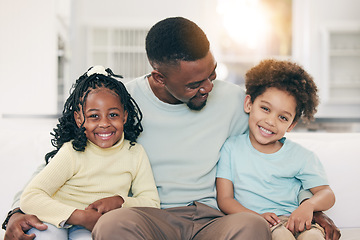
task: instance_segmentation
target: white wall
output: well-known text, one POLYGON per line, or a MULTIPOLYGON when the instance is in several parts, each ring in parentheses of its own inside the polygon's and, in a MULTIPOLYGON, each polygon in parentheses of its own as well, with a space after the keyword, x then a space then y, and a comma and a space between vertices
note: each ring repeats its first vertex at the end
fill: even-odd
POLYGON ((137 0, 133 1, 101 0, 78 0, 73 2, 72 9, 72 23, 71 34, 73 41, 71 46, 72 52, 71 72, 70 79, 73 81, 83 73, 88 68, 86 60, 86 27, 90 26, 113 27, 132 27, 149 28, 158 21, 167 17, 176 16, 181 16, 186 17, 196 22, 199 26, 203 28, 209 38, 214 34, 211 30, 214 25, 214 20, 213 16, 216 5, 216 0, 199 0, 195 1, 191 0, 173 1, 164 0, 144 1, 137 0))
POLYGON ((57 70, 56 66, 57 54, 56 15, 55 0, 1 0, 0 5, 0 29, 1 33, 0 44, 0 114, 54 114, 56 111, 56 84, 57 70))
POLYGON ((357 24, 360 26, 360 0, 293 0, 293 58, 302 64, 305 68, 314 78, 319 88, 321 104, 316 117, 355 117, 360 118, 360 105, 330 104, 326 103, 326 89, 328 79, 325 78, 323 64, 324 60, 323 55, 324 54, 323 47, 322 31, 324 27, 335 26, 343 24, 357 24))
MULTIPOLYGON (((69 60, 69 74, 65 88, 67 93, 72 82, 88 68, 86 58, 86 26, 92 25, 107 26, 129 26, 150 27, 159 20, 171 16, 183 16, 194 20, 206 33, 211 41, 213 50, 217 53, 217 43, 222 40, 217 38, 221 22, 216 10, 216 0, 187 0, 179 1, 157 0, 151 1, 137 0, 133 1, 117 0, 78 0, 74 1, 48 0, 0 0, 0 7, 0 79, 1 83, 0 96, 0 114, 56 114, 57 88, 56 84, 57 72, 57 35, 65 32, 67 44, 67 56, 69 60), (71 22, 61 26, 57 13, 67 11, 63 6, 63 2, 71 3, 71 22)), ((293 0, 294 11, 293 52, 294 59, 302 64, 314 77, 322 91, 324 79, 321 70, 322 64, 321 53, 321 29, 323 25, 339 22, 353 21, 360 22, 360 0, 293 0)), ((329 111, 334 112, 339 116, 344 116, 352 112, 360 115, 360 108, 356 106, 342 106, 338 109, 321 107, 318 116, 327 115, 329 111)))

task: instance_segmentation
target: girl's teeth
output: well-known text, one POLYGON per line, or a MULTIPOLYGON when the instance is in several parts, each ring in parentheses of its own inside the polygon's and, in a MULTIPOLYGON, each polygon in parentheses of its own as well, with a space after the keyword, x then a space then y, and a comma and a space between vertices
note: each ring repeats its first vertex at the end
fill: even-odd
POLYGON ((259 128, 264 132, 268 134, 272 134, 272 132, 262 127, 259 128))
POLYGON ((97 134, 101 137, 107 137, 111 135, 111 133, 107 134, 97 134))

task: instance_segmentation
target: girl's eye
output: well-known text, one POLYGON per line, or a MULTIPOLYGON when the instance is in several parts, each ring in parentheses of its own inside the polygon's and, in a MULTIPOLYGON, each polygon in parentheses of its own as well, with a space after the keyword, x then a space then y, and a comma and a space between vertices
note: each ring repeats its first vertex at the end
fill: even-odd
POLYGON ((267 112, 269 111, 269 108, 265 107, 262 107, 260 108, 267 112))
POLYGON ((99 116, 96 114, 92 114, 88 117, 91 118, 97 118, 99 116))
POLYGON ((279 116, 280 119, 284 121, 288 121, 288 119, 284 116, 279 116))
POLYGON ((120 115, 116 113, 110 113, 110 117, 116 117, 120 115))

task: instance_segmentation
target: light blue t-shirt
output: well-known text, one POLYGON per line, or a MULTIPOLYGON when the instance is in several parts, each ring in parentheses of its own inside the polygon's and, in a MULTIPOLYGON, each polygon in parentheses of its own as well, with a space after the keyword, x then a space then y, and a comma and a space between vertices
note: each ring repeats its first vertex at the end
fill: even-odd
POLYGON ((258 151, 252 146, 248 134, 229 138, 225 143, 221 150, 221 156, 218 164, 217 177, 227 179, 233 182, 234 188, 234 198, 245 207, 260 214, 267 212, 272 212, 278 215, 285 215, 290 214, 299 206, 298 195, 301 188, 307 189, 328 184, 327 178, 323 167, 317 156, 312 152, 298 144, 286 139, 284 140, 284 144, 280 150, 272 154, 265 154, 258 151))
POLYGON ((213 81, 214 86, 208 97, 206 106, 200 111, 191 110, 184 104, 169 104, 161 101, 153 93, 146 77, 142 77, 126 84, 127 89, 139 106, 143 114, 143 119, 142 123, 144 130, 140 135, 137 141, 142 144, 148 155, 153 171, 161 202, 161 208, 185 206, 197 201, 217 209, 215 184, 216 174, 216 166, 220 156, 220 149, 228 137, 244 133, 248 128, 248 116, 243 110, 243 104, 246 92, 240 87, 231 83, 217 80, 213 81))

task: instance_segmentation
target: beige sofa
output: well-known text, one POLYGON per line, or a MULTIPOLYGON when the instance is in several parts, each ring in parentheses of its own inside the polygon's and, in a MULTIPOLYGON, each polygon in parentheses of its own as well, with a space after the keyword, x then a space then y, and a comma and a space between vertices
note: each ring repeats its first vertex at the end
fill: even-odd
POLYGON ((341 240, 360 240, 360 221, 358 217, 360 216, 360 208, 357 201, 360 197, 360 133, 332 133, 306 132, 302 133, 294 132, 287 135, 288 138, 301 144, 312 150, 318 155, 326 170, 330 184, 336 196, 336 203, 330 210, 326 212, 341 230, 342 234, 341 240))
MULTIPOLYGON (((336 194, 337 200, 334 207, 327 212, 327 213, 342 230, 342 236, 341 240, 360 240, 360 208, 357 203, 360 198, 360 181, 359 177, 360 171, 360 133, 320 133, 306 132, 302 133, 296 132, 286 135, 291 139, 302 144, 317 153, 325 167, 328 175, 331 186, 336 194)), ((38 165, 44 161, 44 154, 52 149, 50 142, 51 137, 49 133, 56 123, 56 119, 35 119, 31 120, 27 119, 0 119, 0 139, 0 154, 1 158, 0 181, 3 183, 2 190, 7 193, 2 195, 0 199, 0 218, 2 222, 7 212, 11 207, 12 198, 18 190, 22 188, 38 165)), ((0 239, 3 239, 4 230, 0 230, 0 239)))

